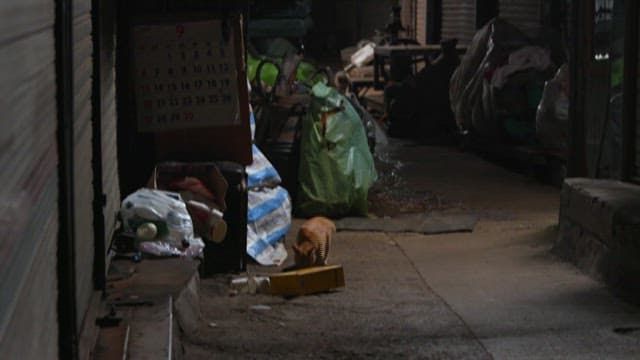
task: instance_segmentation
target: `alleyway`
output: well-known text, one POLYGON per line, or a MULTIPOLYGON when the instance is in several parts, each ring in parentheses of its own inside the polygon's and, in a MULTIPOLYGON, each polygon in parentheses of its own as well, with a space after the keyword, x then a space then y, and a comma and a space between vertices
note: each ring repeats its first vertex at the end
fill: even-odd
MULTIPOLYGON (((474 232, 442 235, 390 234, 358 232, 339 232, 334 242, 330 262, 344 265, 347 287, 338 292, 286 300, 265 295, 229 295, 226 277, 202 280, 201 300, 203 319, 199 332, 186 334, 185 353, 187 359, 233 358, 256 359, 346 359, 371 358, 390 359, 627 359, 636 357, 640 338, 640 310, 617 299, 601 285, 559 259, 552 252, 558 215, 559 189, 540 184, 529 178, 508 171, 470 154, 451 149, 392 143, 383 153, 390 171, 398 178, 394 189, 408 198, 427 197, 435 205, 426 207, 442 213, 471 213, 479 216, 474 232), (250 309, 254 305, 267 305, 257 309, 250 309)), ((301 221, 296 221, 287 240, 291 241, 301 221)), ((252 273, 265 272, 264 268, 252 267, 252 273)))

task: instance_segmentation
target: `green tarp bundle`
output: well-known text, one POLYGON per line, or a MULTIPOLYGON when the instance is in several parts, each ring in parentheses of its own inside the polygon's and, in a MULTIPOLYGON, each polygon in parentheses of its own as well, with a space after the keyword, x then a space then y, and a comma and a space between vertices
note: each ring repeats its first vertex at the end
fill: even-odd
POLYGON ((339 217, 349 215, 367 215, 367 192, 377 178, 373 157, 370 153, 364 128, 356 111, 345 97, 336 90, 318 82, 312 89, 312 101, 307 115, 303 121, 301 137, 301 151, 299 171, 299 189, 296 210, 298 215, 306 217, 321 215, 332 217, 339 217))

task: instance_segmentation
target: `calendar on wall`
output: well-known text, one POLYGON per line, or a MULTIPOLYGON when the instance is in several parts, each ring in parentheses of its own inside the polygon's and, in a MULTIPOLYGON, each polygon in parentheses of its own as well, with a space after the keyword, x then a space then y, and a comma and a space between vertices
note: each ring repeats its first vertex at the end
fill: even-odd
POLYGON ((241 125, 238 72, 240 64, 236 47, 241 45, 240 39, 234 39, 237 34, 229 29, 224 20, 204 20, 137 25, 132 27, 133 70, 137 125, 140 132, 156 132, 169 130, 207 128, 241 125))

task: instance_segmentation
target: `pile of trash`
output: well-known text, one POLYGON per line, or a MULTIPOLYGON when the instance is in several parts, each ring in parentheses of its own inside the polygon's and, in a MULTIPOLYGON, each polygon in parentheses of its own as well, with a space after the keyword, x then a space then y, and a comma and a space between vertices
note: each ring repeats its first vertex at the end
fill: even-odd
MULTIPOLYGON (((223 218, 226 207, 225 196, 228 186, 227 182, 214 164, 161 163, 155 168, 147 186, 131 194, 124 199, 120 211, 120 218, 122 222, 122 236, 132 239, 134 250, 150 255, 160 257, 170 256, 201 257, 205 245, 204 241, 219 243, 223 241, 227 233, 227 225, 223 218)), ((127 251, 120 246, 119 252, 127 251)))
MULTIPOLYGON (((152 256, 163 257, 168 256, 201 257, 206 243, 221 244, 227 235, 227 224, 223 219, 226 208, 225 199, 228 185, 224 177, 214 163, 162 163, 156 167, 146 187, 139 190, 128 196, 122 203, 120 214, 123 226, 122 236, 131 238, 136 251, 152 256)), ((248 208, 246 216, 247 236, 247 254, 263 265, 280 265, 287 259, 287 252, 282 242, 291 225, 291 202, 288 192, 280 186, 281 178, 273 166, 257 146, 252 145, 253 163, 246 167, 248 208)), ((252 130, 256 128, 252 112, 251 113, 252 130)))
MULTIPOLYGON (((249 75, 252 92, 252 105, 255 110, 255 144, 265 151, 266 158, 276 165, 277 172, 286 177, 277 183, 283 183, 292 196, 295 214, 304 217, 320 215, 335 217, 350 215, 366 215, 368 189, 377 178, 372 156, 375 146, 376 131, 375 120, 359 103, 356 97, 343 94, 331 85, 333 79, 330 75, 331 71, 316 67, 312 61, 303 58, 292 44, 283 39, 273 39, 265 50, 267 54, 282 56, 275 59, 265 56, 249 58, 249 75)), ((256 147, 253 156, 262 163, 262 153, 256 157, 256 147)))
POLYGON ((301 159, 299 169, 299 190, 296 212, 305 217, 320 215, 335 217, 354 215, 366 216, 368 190, 378 177, 363 125, 359 115, 346 97, 335 89, 319 83, 313 87, 311 106, 307 115, 303 120, 301 140, 301 159))
MULTIPOLYGON (((250 113, 253 162, 245 168, 247 205, 246 222, 246 253, 262 266, 281 266, 287 258, 284 240, 291 226, 293 204, 299 215, 306 217, 321 215, 335 217, 351 215, 366 215, 368 190, 377 179, 377 175, 372 155, 375 144, 375 127, 373 118, 358 102, 357 98, 347 96, 329 85, 331 79, 329 75, 295 52, 291 42, 276 40, 271 42, 269 54, 282 57, 251 57, 249 63, 249 90, 254 101, 250 113), (288 143, 288 152, 283 154, 296 171, 279 171, 268 158, 274 156, 274 145, 288 143), (281 115, 272 108, 285 109, 283 119, 268 118, 281 115), (286 184, 290 189, 283 187, 283 174, 288 177, 286 184), (299 194, 294 202, 290 191, 299 194), (262 146, 269 150, 265 153, 262 146)), ((171 163, 158 163, 145 187, 129 195, 123 200, 120 211, 122 226, 121 238, 126 238, 129 246, 122 246, 123 242, 116 242, 115 250, 119 253, 134 252, 139 259, 141 254, 156 257, 174 256, 204 258, 205 247, 224 245, 227 237, 227 224, 224 219, 227 208, 225 201, 229 185, 215 163, 171 163)), ((276 159, 280 167, 283 159, 276 159)))
POLYGON ((319 82, 327 84, 331 81, 332 77, 330 69, 317 66, 314 61, 304 57, 299 49, 285 38, 263 39, 260 48, 264 51, 260 52, 255 46, 250 49, 247 62, 247 72, 253 95, 258 96, 263 99, 274 100, 274 96, 287 96, 293 93, 307 93, 312 86, 319 82))
POLYGON ((462 133, 494 142, 542 146, 562 150, 566 148, 566 136, 563 125, 566 124, 566 111, 568 107, 566 66, 558 72, 556 78, 551 80, 564 61, 563 51, 554 48, 554 43, 550 34, 537 39, 531 39, 516 27, 496 17, 476 33, 460 65, 451 78, 449 96, 457 127, 462 133))

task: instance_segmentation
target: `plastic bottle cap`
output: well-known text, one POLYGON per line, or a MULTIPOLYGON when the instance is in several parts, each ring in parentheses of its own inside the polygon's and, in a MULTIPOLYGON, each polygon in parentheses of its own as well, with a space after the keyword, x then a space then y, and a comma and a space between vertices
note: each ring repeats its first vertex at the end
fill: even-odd
POLYGON ((136 236, 141 240, 145 241, 149 241, 155 239, 158 233, 157 226, 153 223, 148 222, 140 225, 136 230, 136 236))
POLYGON ((216 243, 221 243, 224 239, 226 235, 227 231, 227 225, 225 221, 221 219, 220 220, 216 222, 215 226, 212 227, 211 234, 211 240, 216 243))

